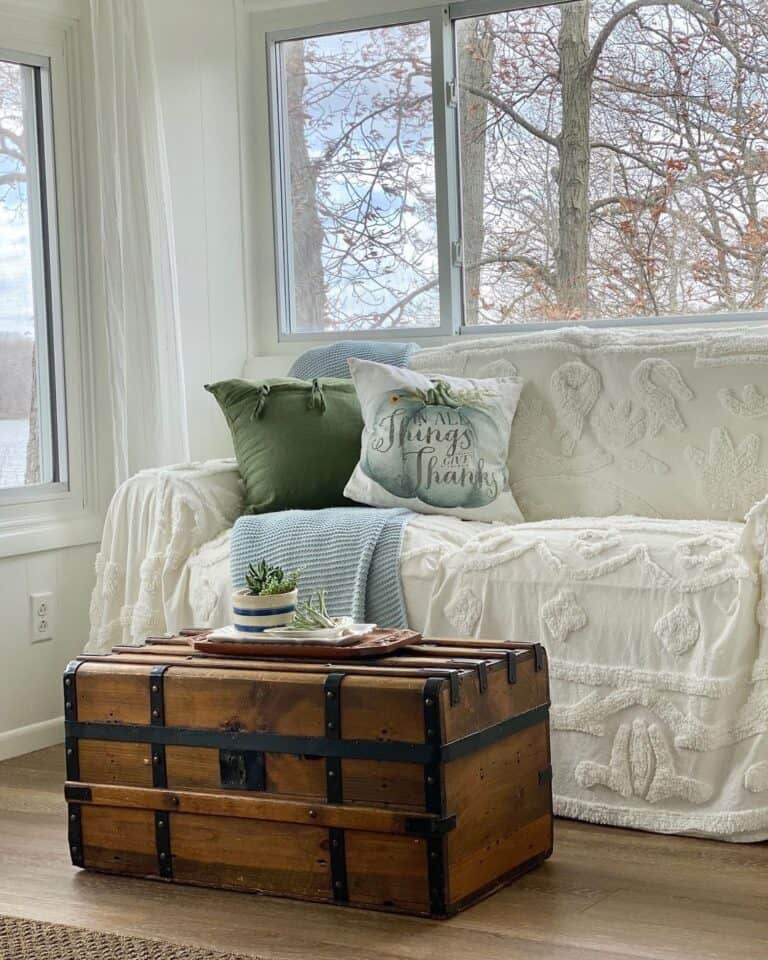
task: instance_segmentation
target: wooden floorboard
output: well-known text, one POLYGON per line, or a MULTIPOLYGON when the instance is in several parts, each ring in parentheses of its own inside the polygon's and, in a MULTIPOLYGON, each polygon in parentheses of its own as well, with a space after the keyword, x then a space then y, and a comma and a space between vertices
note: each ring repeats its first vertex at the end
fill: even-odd
POLYGON ((554 857, 539 869, 452 920, 441 923, 356 910, 97 875, 75 869, 69 863, 66 840, 62 749, 53 748, 0 764, 0 913, 239 952, 268 960, 631 960, 766 960, 768 956, 768 844, 739 845, 655 835, 558 820, 554 857))

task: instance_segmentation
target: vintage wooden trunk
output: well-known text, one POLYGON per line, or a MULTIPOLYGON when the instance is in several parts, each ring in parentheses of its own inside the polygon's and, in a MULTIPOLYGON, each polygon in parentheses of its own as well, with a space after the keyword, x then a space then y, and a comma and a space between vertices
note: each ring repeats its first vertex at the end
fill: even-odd
POLYGON ((215 658, 194 653, 186 636, 70 662, 64 675, 69 841, 73 864, 100 871, 436 917, 449 916, 543 861, 553 851, 546 656, 542 646, 434 639, 373 662, 345 664, 215 658))

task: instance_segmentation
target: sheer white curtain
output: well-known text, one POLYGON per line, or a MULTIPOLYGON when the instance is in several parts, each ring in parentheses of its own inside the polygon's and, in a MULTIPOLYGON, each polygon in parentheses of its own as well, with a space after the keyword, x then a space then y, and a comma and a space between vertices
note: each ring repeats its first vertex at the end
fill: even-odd
POLYGON ((140 469, 188 459, 189 452, 170 195, 164 135, 155 68, 144 0, 90 0, 96 87, 96 119, 101 206, 101 241, 106 289, 106 323, 109 355, 115 466, 118 483, 140 469))

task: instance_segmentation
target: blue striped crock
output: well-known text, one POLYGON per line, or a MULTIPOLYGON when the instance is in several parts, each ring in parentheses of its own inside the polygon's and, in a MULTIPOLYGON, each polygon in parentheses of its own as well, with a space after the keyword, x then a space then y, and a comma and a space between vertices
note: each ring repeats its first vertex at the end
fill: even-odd
POLYGON ((233 616, 233 624, 238 632, 247 633, 260 633, 271 628, 285 626, 291 623, 295 612, 298 594, 297 589, 285 594, 262 596, 254 596, 246 590, 235 591, 232 596, 233 616))

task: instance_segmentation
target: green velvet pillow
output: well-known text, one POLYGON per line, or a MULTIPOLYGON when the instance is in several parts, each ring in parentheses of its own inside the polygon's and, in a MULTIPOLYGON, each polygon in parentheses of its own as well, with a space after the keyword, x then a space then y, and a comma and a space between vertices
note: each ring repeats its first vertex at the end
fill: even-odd
POLYGON ((343 489, 355 467, 360 454, 363 423, 355 388, 350 380, 325 378, 312 381, 292 379, 271 379, 253 383, 236 379, 218 382, 204 387, 216 398, 229 424, 240 471, 246 485, 248 514, 291 509, 315 509, 353 503, 343 496, 343 489))

